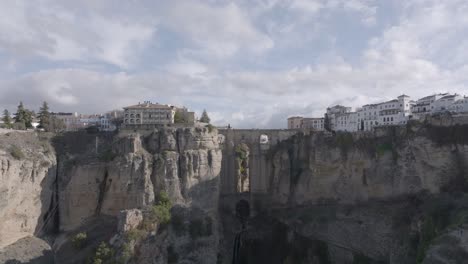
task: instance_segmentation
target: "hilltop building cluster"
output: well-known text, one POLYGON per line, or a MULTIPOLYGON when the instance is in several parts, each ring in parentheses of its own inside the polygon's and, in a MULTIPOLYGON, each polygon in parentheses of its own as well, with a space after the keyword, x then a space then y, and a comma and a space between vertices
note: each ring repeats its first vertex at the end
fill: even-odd
MULTIPOLYGON (((99 114, 80 114, 76 112, 47 112, 50 117, 60 122, 60 131, 76 131, 86 129, 90 129, 98 131, 116 131, 119 127, 126 128, 151 128, 156 126, 178 124, 186 126, 193 126, 196 122, 196 118, 195 113, 190 111, 185 107, 178 107, 166 104, 153 103, 149 101, 125 107, 121 110, 115 110, 99 114)), ((39 114, 36 114, 32 111, 27 110, 31 118, 30 125, 25 128, 32 129, 40 129, 39 122, 39 114)), ((14 118, 6 109, 3 118, 0 118, 0 127, 18 129, 11 125, 7 125, 3 120, 12 120, 14 118)), ((202 116, 198 121, 203 124, 211 123, 205 110, 202 116)))
POLYGON ((445 94, 436 94, 424 97, 415 101, 406 95, 400 95, 395 99, 375 104, 367 104, 358 108, 354 111, 349 107, 338 105, 327 108, 324 117, 314 118, 295 116, 288 118, 288 129, 309 129, 317 131, 346 131, 350 132, 361 131, 372 131, 375 127, 388 126, 404 125, 410 120, 423 120, 428 116, 440 113, 464 114, 468 114, 468 97, 456 94, 445 94))
POLYGON ((91 127, 95 127, 102 131, 113 131, 117 129, 118 122, 114 122, 123 116, 123 111, 119 110, 115 110, 101 114, 80 114, 76 112, 72 113, 63 112, 51 113, 51 115, 60 120, 64 123, 65 127, 65 131, 75 131, 91 127))

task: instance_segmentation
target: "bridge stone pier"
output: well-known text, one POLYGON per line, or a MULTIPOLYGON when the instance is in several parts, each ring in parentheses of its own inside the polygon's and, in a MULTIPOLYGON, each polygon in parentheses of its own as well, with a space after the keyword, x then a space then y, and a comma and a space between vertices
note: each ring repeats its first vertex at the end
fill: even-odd
POLYGON ((220 129, 219 134, 224 135, 222 168, 221 173, 220 199, 221 209, 234 213, 236 204, 241 200, 245 200, 249 202, 252 214, 264 209, 268 202, 268 193, 270 188, 272 164, 270 159, 272 149, 282 141, 286 140, 296 134, 301 133, 297 130, 263 129, 220 129), (247 168, 241 170, 236 149, 239 145, 248 146, 247 168), (246 172, 247 176, 244 185, 240 184, 241 178, 240 171, 246 172))

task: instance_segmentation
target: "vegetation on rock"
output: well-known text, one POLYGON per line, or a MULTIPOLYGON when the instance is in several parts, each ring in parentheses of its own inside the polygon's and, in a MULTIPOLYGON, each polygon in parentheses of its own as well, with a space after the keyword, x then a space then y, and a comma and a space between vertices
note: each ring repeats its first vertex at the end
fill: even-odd
POLYGON ((34 115, 35 114, 31 111, 25 108, 22 102, 20 102, 20 104, 18 106, 17 111, 14 118, 15 123, 22 124, 23 124, 25 129, 30 128, 32 128, 32 123, 34 115))
POLYGON ((21 149, 17 146, 16 145, 12 145, 10 148, 10 152, 11 156, 18 160, 20 160, 24 158, 25 158, 25 156, 21 149))
POLYGON ((72 243, 75 249, 81 249, 86 245, 87 239, 87 234, 85 232, 81 232, 77 234, 72 238, 72 243))
POLYGON ((210 123, 211 120, 208 115, 206 109, 204 109, 201 117, 199 121, 205 123, 210 123))
POLYGON ((10 113, 6 108, 3 113, 3 119, 2 117, 3 125, 6 128, 11 128, 12 126, 12 121, 10 113))
POLYGON ((103 242, 101 242, 101 243, 96 250, 92 259, 92 264, 102 264, 111 263, 112 260, 115 254, 115 252, 107 243, 103 242))

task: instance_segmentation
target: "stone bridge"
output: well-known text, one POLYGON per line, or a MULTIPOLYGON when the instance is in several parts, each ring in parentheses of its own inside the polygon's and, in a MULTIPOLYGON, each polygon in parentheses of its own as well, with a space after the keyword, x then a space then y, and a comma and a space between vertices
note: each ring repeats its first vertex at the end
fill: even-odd
POLYGON ((269 151, 282 141, 286 140, 299 132, 298 130, 264 129, 220 129, 218 133, 224 135, 223 155, 221 175, 220 200, 222 208, 234 212, 236 203, 241 200, 248 201, 253 213, 262 208, 266 200, 262 197, 266 197, 269 189, 271 170, 272 169, 271 162, 268 158, 269 151), (245 177, 241 177, 241 164, 236 149, 241 145, 247 148, 248 153, 245 164, 242 170, 245 177))

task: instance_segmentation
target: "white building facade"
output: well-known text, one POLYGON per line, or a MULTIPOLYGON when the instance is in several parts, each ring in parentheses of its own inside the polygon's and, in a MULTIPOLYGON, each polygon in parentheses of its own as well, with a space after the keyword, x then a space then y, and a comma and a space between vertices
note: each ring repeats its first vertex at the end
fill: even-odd
POLYGON ((468 97, 464 97, 463 99, 459 99, 456 101, 450 106, 449 105, 449 110, 450 112, 459 113, 468 113, 468 97))
POLYGON ((132 106, 124 107, 124 125, 159 125, 174 124, 174 116, 177 109, 173 106, 160 104, 156 104, 149 102, 143 102, 145 103, 132 106))
MULTIPOLYGON (((405 95, 401 95, 392 100, 375 104, 368 104, 356 109, 353 113, 349 107, 338 105, 328 108, 324 118, 330 121, 330 127, 332 131, 345 131, 349 132, 362 131, 372 131, 375 127, 388 126, 396 126, 405 125, 410 119, 422 119, 426 116, 442 112, 448 112, 460 114, 468 114, 468 97, 463 96, 456 94, 440 93, 424 97, 416 101, 411 100, 409 96, 405 95)), ((288 119, 288 129, 305 127, 310 128, 320 128, 318 127, 312 127, 314 118, 292 117, 288 119)), ((325 121, 323 121, 323 130, 325 130, 325 121)))
POLYGON ((456 94, 452 95, 446 95, 440 98, 434 102, 434 109, 432 109, 432 113, 437 113, 450 111, 450 109, 452 106, 456 101, 464 99, 464 97, 460 95, 456 94))

